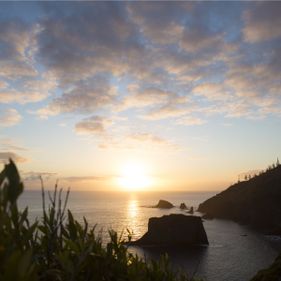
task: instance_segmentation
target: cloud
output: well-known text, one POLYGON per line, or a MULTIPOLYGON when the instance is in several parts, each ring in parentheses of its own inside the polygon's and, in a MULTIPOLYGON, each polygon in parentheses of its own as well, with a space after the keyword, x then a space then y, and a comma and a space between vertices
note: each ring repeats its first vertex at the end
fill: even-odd
POLYGON ((186 95, 182 93, 177 93, 172 91, 164 90, 158 87, 149 87, 141 90, 137 89, 139 91, 135 92, 131 91, 129 96, 128 94, 118 106, 118 110, 124 110, 132 108, 143 109, 145 110, 138 116, 143 119, 152 120, 156 120, 183 115, 191 111, 191 102, 190 98, 186 95))
POLYGON ((176 121, 177 124, 190 126, 197 125, 201 125, 206 123, 207 121, 197 117, 190 116, 186 116, 182 118, 181 118, 176 121))
POLYGON ((10 86, 4 89, 0 90, 0 99, 1 103, 7 103, 5 104, 14 103, 25 104, 38 102, 46 99, 55 88, 56 87, 56 83, 54 79, 45 75, 42 77, 37 77, 33 79, 27 79, 19 81, 15 86, 10 86))
POLYGON ((9 150, 16 151, 24 151, 28 150, 17 143, 17 142, 9 138, 0 138, 0 149, 2 150, 11 151, 9 150))
POLYGON ((37 34, 38 26, 34 25, 34 26, 27 24, 21 20, 17 19, 12 20, 14 21, 0 21, 0 76, 12 78, 20 77, 24 76, 25 77, 35 76, 37 72, 33 66, 32 59, 31 61, 30 56, 35 48, 34 44, 35 44, 34 38, 37 34))
POLYGON ((98 147, 101 149, 119 149, 128 150, 141 149, 145 149, 153 147, 155 149, 161 148, 165 147, 165 149, 177 150, 179 148, 178 145, 171 140, 153 133, 136 130, 133 133, 131 128, 128 133, 128 127, 125 131, 121 128, 117 128, 118 133, 117 134, 113 131, 111 131, 111 134, 100 134, 101 139, 100 137, 97 141, 98 147))
POLYGON ((84 2, 84 3, 65 5, 62 3, 44 5, 45 11, 47 15, 42 23, 43 28, 38 38, 38 57, 41 63, 42 63, 59 77, 62 84, 68 84, 82 79, 86 79, 101 72, 106 72, 118 74, 124 72, 123 67, 124 56, 130 55, 130 52, 139 47, 139 42, 134 38, 135 26, 129 23, 125 4, 119 3, 110 3, 102 2, 96 3, 84 2))
POLYGON ((232 98, 231 91, 228 89, 226 87, 223 83, 201 83, 193 88, 192 92, 196 95, 202 96, 208 99, 208 100, 217 101, 226 101, 232 98))
MULTIPOLYGON (((56 6, 56 10, 51 5, 47 5, 47 10, 53 12, 42 24, 42 31, 38 37, 38 57, 43 64, 58 77, 61 87, 69 87, 62 95, 56 98, 45 108, 38 110, 38 114, 42 116, 65 112, 89 113, 112 104, 114 108, 124 109, 132 107, 141 107, 154 106, 159 103, 163 103, 168 99, 167 90, 162 90, 163 95, 158 94, 161 89, 155 88, 156 83, 161 84, 166 77, 165 71, 169 70, 181 67, 183 71, 194 69, 193 63, 200 64, 197 59, 186 57, 183 61, 184 55, 178 52, 174 53, 174 61, 172 65, 170 60, 164 59, 171 57, 167 52, 166 48, 147 47, 142 40, 142 36, 149 36, 145 30, 144 25, 148 25, 147 31, 151 30, 150 25, 154 25, 155 30, 166 30, 159 35, 158 42, 164 42, 166 38, 159 38, 166 35, 168 28, 172 32, 183 30, 181 20, 174 22, 175 16, 179 14, 182 20, 186 11, 190 10, 190 4, 165 5, 146 4, 127 5, 122 3, 111 5, 100 3, 81 5, 75 14, 76 21, 69 15, 73 16, 71 5, 64 10, 62 4, 56 6), (132 78, 141 79, 140 84, 152 84, 148 88, 134 94, 129 93, 123 100, 121 106, 113 95, 114 87, 108 82, 99 83, 100 77, 93 82, 89 82, 99 73, 107 73, 114 76, 127 75, 132 75, 132 78), (100 18, 99 9, 113 16, 105 20, 105 14, 100 18), (94 8, 98 16, 94 17, 87 12, 94 8), (154 14, 161 15, 161 19, 156 21, 154 14), (162 22, 167 22, 167 30, 163 27, 162 22), (104 32, 98 32, 100 26, 104 32), (151 90, 159 92, 153 94, 151 90)), ((174 99, 173 103, 180 103, 179 99, 184 99, 179 95, 174 94, 172 98, 174 99)), ((175 79, 169 79, 172 84, 175 79)), ((173 42, 178 41, 173 38, 173 42)))
POLYGON ((158 120, 182 116, 190 113, 194 111, 191 105, 190 106, 186 104, 179 104, 170 103, 172 104, 167 104, 160 107, 157 107, 147 111, 144 115, 140 116, 144 119, 149 120, 158 120))
POLYGON ((4 81, 0 81, 0 90, 3 90, 7 88, 8 86, 7 82, 4 81))
POLYGON ((44 172, 37 172, 32 171, 28 172, 23 172, 23 180, 26 181, 30 181, 39 180, 41 176, 44 180, 50 180, 48 179, 53 178, 57 175, 56 173, 44 172))
POLYGON ((257 43, 274 39, 281 37, 281 31, 280 27, 281 23, 280 13, 281 7, 281 3, 279 2, 268 1, 266 2, 251 3, 250 8, 246 11, 244 13, 243 17, 245 24, 243 29, 243 33, 245 41, 252 43, 257 43))
POLYGON ((192 7, 192 3, 183 2, 176 5, 167 2, 163 3, 157 2, 141 2, 139 3, 129 3, 128 8, 129 14, 132 20, 139 28, 144 37, 149 39, 151 42, 159 44, 173 44, 181 39, 182 33, 184 28, 181 20, 184 16, 184 15, 189 13, 192 7))
POLYGON ((213 34, 209 32, 208 31, 205 27, 199 26, 195 26, 197 27, 190 26, 192 27, 186 27, 180 45, 183 49, 189 52, 194 52, 207 51, 215 53, 219 53, 221 48, 222 48, 224 43, 223 40, 223 36, 220 34, 213 34))
MULTIPOLYGON (((243 64, 238 61, 231 63, 231 68, 226 74, 226 78, 224 81, 224 86, 231 90, 233 94, 232 95, 231 103, 226 104, 225 110, 230 110, 228 115, 245 116, 252 118, 262 118, 271 113, 280 115, 280 109, 278 113, 277 108, 280 108, 281 104, 281 96, 280 87, 281 85, 277 69, 281 66, 278 65, 278 58, 276 61, 274 56, 264 58, 262 56, 259 63, 253 63, 243 64), (236 111, 239 115, 235 114, 236 111)), ((242 59, 246 59, 243 55, 242 59)))
POLYGON ((3 17, 0 20, 0 76, 1 80, 0 85, 0 103, 11 103, 15 102, 23 104, 31 102, 37 102, 46 98, 49 92, 54 86, 47 72, 42 73, 38 70, 35 58, 35 56, 37 49, 37 37, 41 30, 40 23, 28 23, 18 17, 8 20, 3 17))
POLYGON ((147 142, 152 144, 161 145, 170 145, 170 142, 167 140, 163 138, 153 134, 149 133, 134 133, 132 134, 131 134, 126 137, 127 139, 128 140, 140 142, 147 142))
POLYGON ((94 134, 101 135, 106 133, 106 129, 111 125, 112 125, 112 120, 99 116, 91 116, 91 117, 83 119, 82 121, 78 122, 75 126, 75 131, 79 134, 94 134))
POLYGON ((63 180, 71 182, 75 182, 88 181, 101 181, 108 180, 114 177, 112 176, 72 176, 70 177, 64 177, 60 179, 63 180))
POLYGON ((52 109, 50 105, 47 106, 42 108, 40 108, 36 110, 30 110, 29 113, 32 114, 36 115, 41 119, 45 119, 45 120, 49 118, 50 116, 54 116, 60 113, 59 112, 59 111, 54 109, 53 107, 52 109))
POLYGON ((11 159, 16 162, 21 163, 25 162, 29 159, 27 159, 21 155, 19 155, 23 152, 28 150, 17 143, 17 142, 9 138, 0 138, 0 163, 6 163, 11 159), (19 151, 20 154, 18 154, 19 151))
MULTIPOLYGON (((208 84, 209 96, 201 84, 203 79, 211 79, 216 71, 222 71, 229 59, 227 55, 237 52, 237 47, 232 49, 233 43, 225 41, 227 33, 221 28, 216 30, 211 28, 209 13, 203 6, 186 3, 171 4, 167 3, 118 3, 110 5, 106 3, 84 3, 80 5, 75 4, 66 7, 62 4, 52 5, 46 5, 47 16, 40 24, 41 28, 37 39, 38 51, 37 58, 58 80, 63 93, 54 98, 47 107, 41 108, 36 112, 42 117, 63 113, 77 113, 88 114, 102 110, 115 109, 119 110, 134 109, 143 109, 139 116, 153 120, 183 116, 191 113, 200 106, 197 96, 200 95, 213 102, 231 98, 230 89, 218 89, 214 92, 215 83, 209 82, 204 82, 204 87, 208 84), (129 87, 127 92, 120 100, 120 95, 112 81, 112 77, 123 77, 131 78, 129 85, 135 85, 135 88, 129 87), (194 87, 197 83, 196 96, 187 95, 194 87), (95 12, 95 18, 89 11, 95 12), (169 46, 177 44, 177 48, 169 46)), ((210 13, 216 13, 214 6, 210 5, 210 13)), ((226 27, 232 27, 231 20, 226 27)), ((221 18, 217 21, 220 25, 221 18)))
POLYGON ((26 160, 28 159, 24 158, 17 154, 12 152, 0 152, 0 161, 1 163, 5 163, 8 162, 9 159, 12 159, 14 161, 20 163, 28 161, 26 160))
POLYGON ((18 19, 14 19, 11 21, 4 21, 0 19, 0 75, 1 79, 0 86, 0 102, 3 103, 15 103, 14 102, 22 104, 41 101, 47 97, 49 93, 55 86, 54 78, 48 72, 40 73, 35 62, 35 57, 37 41, 36 39, 40 29, 39 24, 30 24, 18 19))
POLYGON ((150 148, 157 149, 165 148, 165 149, 174 151, 179 149, 180 147, 174 141, 158 135, 154 133, 146 132, 134 132, 126 135, 122 140, 121 145, 117 141, 117 147, 122 147, 126 149, 146 149, 150 148))
POLYGON ((120 109, 137 108, 156 106, 160 104, 178 103, 182 103, 186 101, 186 97, 182 97, 175 93, 167 91, 154 87, 150 87, 137 92, 138 93, 130 93, 130 95, 126 96, 122 102, 120 106, 120 109))
MULTIPOLYGON (((85 2, 73 3, 53 2, 38 5, 37 14, 28 20, 22 15, 0 21, 0 103, 21 103, 21 105, 43 101, 29 110, 43 118, 59 114, 77 114, 86 116, 111 116, 114 111, 145 122, 149 120, 174 119, 175 123, 198 124, 210 116, 216 114, 228 118, 258 118, 273 114, 280 116, 280 94, 281 48, 277 48, 280 35, 280 6, 278 2, 248 3, 231 3, 227 6, 216 3, 164 2, 85 2), (196 120, 191 115, 201 116, 196 120)), ((75 132, 104 134, 110 124, 93 117, 89 117, 76 124, 75 132)))
POLYGON ((83 113, 85 114, 90 113, 108 105, 112 104, 116 96, 116 87, 110 85, 107 78, 101 77, 95 77, 95 78, 88 80, 79 81, 76 85, 69 90, 65 91, 61 96, 56 98, 52 100, 48 107, 39 109, 37 113, 42 116, 51 115, 62 113, 83 113))
POLYGON ((4 109, 0 114, 0 125, 6 127, 8 127, 13 126, 17 124, 21 121, 22 117, 21 116, 16 109, 9 108, 11 109, 4 109))

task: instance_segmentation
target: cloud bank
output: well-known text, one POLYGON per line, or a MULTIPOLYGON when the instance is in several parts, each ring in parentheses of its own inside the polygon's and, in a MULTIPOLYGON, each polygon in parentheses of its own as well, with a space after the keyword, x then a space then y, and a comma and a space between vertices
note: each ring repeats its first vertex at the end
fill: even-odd
MULTIPOLYGON (((1 126, 11 126, 20 122, 21 116, 13 105, 36 104, 34 112, 38 115, 45 118, 61 114, 80 116, 75 126, 75 132, 97 135, 104 135, 112 125, 111 115, 126 116, 129 123, 135 121, 156 124, 162 120, 170 120, 176 126, 197 126, 205 124, 214 117, 258 119, 273 115, 280 118, 281 98, 281 61, 280 2, 231 2, 226 5, 214 2, 73 2, 69 3, 58 2, 32 3, 26 6, 21 5, 18 9, 10 4, 1 4, 4 17, 0 16, 0 103, 11 107, 0 113, 1 126), (32 7, 34 13, 27 18, 27 10, 32 7)), ((160 136, 145 136, 152 141, 161 140, 160 136)), ((145 138, 140 131, 135 135, 135 139, 145 138)), ((113 126, 118 127, 119 122, 115 122, 113 126)))

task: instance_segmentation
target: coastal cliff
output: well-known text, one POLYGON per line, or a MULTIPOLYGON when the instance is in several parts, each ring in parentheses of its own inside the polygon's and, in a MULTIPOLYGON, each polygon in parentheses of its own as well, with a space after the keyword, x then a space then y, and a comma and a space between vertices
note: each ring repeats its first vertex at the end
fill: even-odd
POLYGON ((270 234, 281 234, 281 165, 277 165, 258 175, 248 180, 236 183, 224 191, 209 199, 199 205, 198 211, 204 213, 206 218, 210 218, 214 217, 219 218, 229 219, 256 227, 270 234))

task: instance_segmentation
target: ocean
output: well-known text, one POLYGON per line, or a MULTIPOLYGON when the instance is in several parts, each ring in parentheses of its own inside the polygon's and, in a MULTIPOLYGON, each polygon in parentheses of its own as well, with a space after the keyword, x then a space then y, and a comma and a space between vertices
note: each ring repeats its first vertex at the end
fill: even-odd
MULTIPOLYGON (((212 220, 204 220, 204 225, 209 241, 209 246, 200 246, 187 249, 166 249, 170 257, 172 265, 185 271, 192 275, 203 278, 206 281, 246 281, 253 277, 257 271, 271 264, 281 249, 281 241, 276 237, 266 236, 256 232, 249 227, 225 220, 214 219, 212 220)), ((126 235, 128 229, 133 232, 133 239, 139 239, 147 230, 148 219, 151 217, 159 217, 166 214, 175 213, 186 213, 178 208, 183 201, 188 207, 192 206, 196 209, 200 203, 216 194, 218 192, 151 192, 143 193, 107 192, 71 191, 68 203, 68 207, 72 212, 77 220, 82 222, 84 216, 88 221, 90 226, 96 226, 97 233, 102 231, 105 243, 108 238, 108 229, 114 229, 120 234, 126 235), (152 208, 148 208, 148 206, 156 205, 159 199, 164 199, 169 201, 178 207, 168 210, 152 208)), ((19 203, 21 208, 29 206, 29 216, 31 219, 40 218, 42 214, 42 200, 40 191, 25 191, 21 197, 19 203)), ((159 250, 155 249, 143 249, 139 247, 130 247, 130 251, 144 258, 157 258, 164 253, 163 249, 159 250)))

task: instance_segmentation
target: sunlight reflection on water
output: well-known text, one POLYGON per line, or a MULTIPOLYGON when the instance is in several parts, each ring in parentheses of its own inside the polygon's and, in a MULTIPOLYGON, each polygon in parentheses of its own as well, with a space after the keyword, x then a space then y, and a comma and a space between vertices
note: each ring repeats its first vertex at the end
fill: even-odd
POLYGON ((129 201, 128 204, 128 217, 131 219, 135 220, 138 214, 138 201, 134 199, 133 199, 129 201))
POLYGON ((139 217, 140 213, 139 211, 138 200, 134 199, 136 197, 134 196, 133 195, 131 199, 129 199, 127 207, 127 217, 128 225, 130 225, 129 231, 133 232, 132 233, 132 237, 134 238, 139 237, 142 235, 141 231, 139 231, 139 222, 140 218, 139 217))

